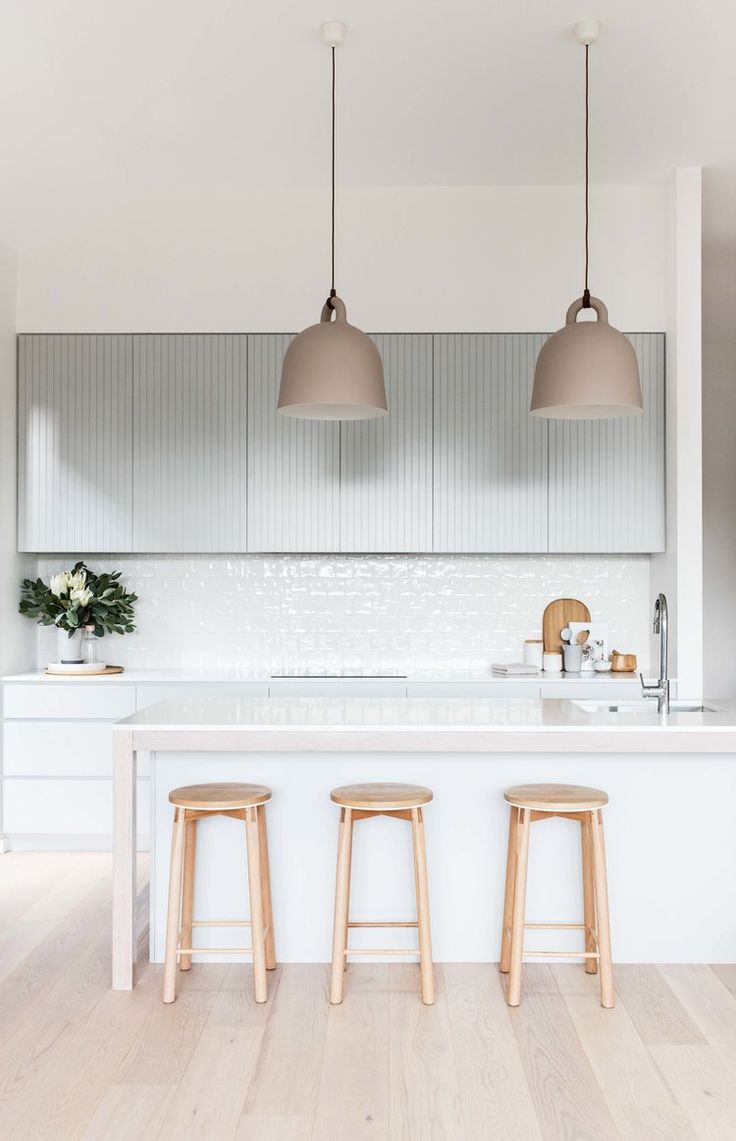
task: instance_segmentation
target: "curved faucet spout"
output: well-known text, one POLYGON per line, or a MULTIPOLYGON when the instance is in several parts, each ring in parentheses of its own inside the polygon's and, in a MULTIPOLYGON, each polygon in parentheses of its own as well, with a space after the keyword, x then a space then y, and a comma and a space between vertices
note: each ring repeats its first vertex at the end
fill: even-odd
POLYGON ((668 674, 668 610, 666 596, 661 592, 655 601, 652 630, 660 636, 660 661, 659 678, 656 685, 646 685, 641 677, 643 697, 656 697, 658 704, 658 712, 670 713, 670 684, 668 674))

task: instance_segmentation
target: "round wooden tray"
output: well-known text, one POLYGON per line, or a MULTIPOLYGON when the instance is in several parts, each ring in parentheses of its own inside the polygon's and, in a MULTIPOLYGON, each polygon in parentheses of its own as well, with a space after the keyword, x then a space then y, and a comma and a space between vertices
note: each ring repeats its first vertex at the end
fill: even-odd
POLYGON ((88 673, 84 672, 76 673, 69 671, 62 673, 57 673, 46 668, 44 672, 49 676, 63 678, 61 677, 80 679, 86 678, 90 679, 124 672, 124 667, 115 665, 108 665, 104 670, 96 673, 88 673))

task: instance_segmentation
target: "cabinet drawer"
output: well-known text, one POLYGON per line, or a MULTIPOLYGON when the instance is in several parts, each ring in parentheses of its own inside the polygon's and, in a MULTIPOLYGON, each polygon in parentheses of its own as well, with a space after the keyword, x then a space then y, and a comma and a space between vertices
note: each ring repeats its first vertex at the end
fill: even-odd
MULTIPOLYGON (((3 768, 5 776, 45 776, 112 777, 112 728, 111 724, 90 722, 82 723, 13 720, 5 722, 3 738, 3 768)), ((148 754, 141 754, 138 761, 138 776, 148 776, 148 754)))
POLYGON ((135 712, 135 687, 131 685, 108 685, 106 680, 90 681, 83 683, 71 683, 55 681, 21 684, 6 684, 3 692, 4 714, 5 718, 82 719, 118 720, 135 712))
POLYGON ((180 701, 199 700, 210 695, 217 697, 222 695, 237 696, 256 700, 269 698, 269 686, 267 682, 226 683, 226 684, 209 682, 200 684, 192 683, 175 685, 149 684, 138 686, 136 690, 136 709, 142 710, 158 701, 173 699, 180 701))
MULTIPOLYGON (((113 796, 111 780, 46 780, 6 779, 3 788, 3 830, 9 834, 29 833, 74 834, 112 834, 113 796)), ((138 834, 146 834, 149 830, 149 782, 139 781, 138 786, 138 834)))
POLYGON ((360 699, 367 698, 400 699, 406 697, 406 682, 399 680, 394 681, 390 680, 351 678, 319 679, 306 679, 289 678, 273 680, 270 684, 270 697, 275 698, 295 697, 360 699))

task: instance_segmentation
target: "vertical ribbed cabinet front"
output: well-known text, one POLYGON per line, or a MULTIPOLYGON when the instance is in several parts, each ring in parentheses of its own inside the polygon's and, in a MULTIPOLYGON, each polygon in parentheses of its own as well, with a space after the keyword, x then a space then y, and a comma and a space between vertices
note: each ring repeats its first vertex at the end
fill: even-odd
POLYGON ((551 553, 584 552, 645 553, 665 550, 665 393, 664 334, 640 333, 629 335, 639 361, 644 414, 599 421, 550 421, 550 522, 549 549, 551 553))
POLYGON ((245 335, 180 334, 168 335, 155 334, 134 336, 134 405, 133 550, 157 552, 241 552, 246 550, 247 339, 245 335))
POLYGON ((383 360, 389 415, 377 419, 342 423, 341 431, 340 518, 340 550, 347 552, 428 552, 432 546, 432 335, 404 334, 373 335, 383 360))
POLYGON ((340 423, 297 419, 277 414, 276 410, 283 357, 292 337, 284 334, 255 334, 248 336, 248 456, 247 471, 248 530, 247 549, 252 552, 332 552, 340 550, 339 478, 340 474, 340 423))
POLYGON ((546 337, 541 334, 441 334, 434 337, 434 552, 545 552, 547 548, 547 424, 528 415, 536 357, 546 337))
POLYGON ((132 534, 131 470, 132 466, 132 338, 128 335, 58 335, 28 334, 18 337, 18 465, 19 493, 18 550, 40 552, 73 551, 129 551, 132 534))

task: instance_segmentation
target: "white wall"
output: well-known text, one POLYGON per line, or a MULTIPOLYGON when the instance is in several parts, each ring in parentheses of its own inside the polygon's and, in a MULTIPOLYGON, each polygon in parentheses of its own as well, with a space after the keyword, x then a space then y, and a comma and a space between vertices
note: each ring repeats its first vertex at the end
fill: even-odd
POLYGON ((703 495, 704 557, 703 561, 704 595, 705 692, 714 697, 734 697, 736 693, 736 535, 736 361, 736 342, 704 343, 703 350, 703 495))
POLYGON ((18 614, 20 579, 33 571, 35 561, 16 553, 16 301, 16 261, 14 253, 0 244, 0 632, 0 673, 29 667, 35 657, 35 638, 32 623, 18 614))
MULTIPOLYGON (((21 331, 295 331, 316 321, 329 285, 329 204, 327 188, 265 188, 220 192, 165 190, 129 201, 20 253, 17 321, 21 331)), ((338 205, 337 286, 347 303, 349 318, 368 331, 546 331, 560 327, 568 304, 581 293, 583 264, 582 189, 577 187, 373 187, 341 190, 338 205)), ((612 322, 627 332, 665 329, 667 241, 664 186, 592 188, 591 286, 607 302, 612 322)))

